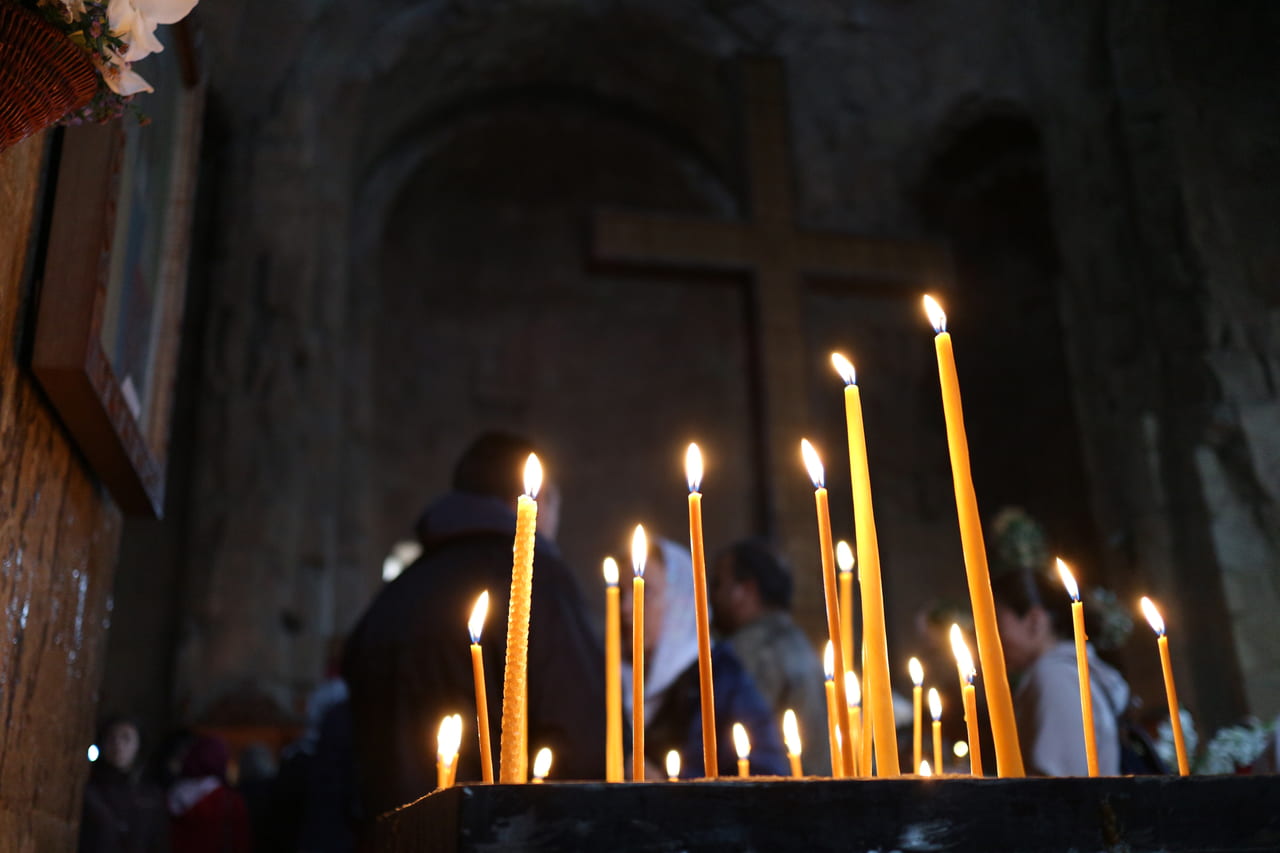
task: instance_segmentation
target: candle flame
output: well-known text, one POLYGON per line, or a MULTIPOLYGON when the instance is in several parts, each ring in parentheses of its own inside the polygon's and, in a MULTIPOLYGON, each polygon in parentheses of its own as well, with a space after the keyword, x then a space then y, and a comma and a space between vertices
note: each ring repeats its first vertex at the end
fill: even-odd
POLYGON ((489 600, 489 594, 487 590, 482 592, 475 602, 468 623, 468 628, 472 644, 479 644, 482 630, 487 616, 489 600))
POLYGON ((1140 601, 1140 605, 1145 617, 1157 635, 1158 636, 1164 636, 1166 632, 1165 625, 1161 615, 1152 601, 1148 597, 1143 596, 1140 601))
POLYGON ((523 478, 524 482, 524 493, 531 498, 535 499, 542 484, 543 476, 542 466, 536 455, 531 453, 526 462, 523 478))
POLYGON ((534 777, 540 779, 545 779, 549 773, 552 763, 552 752, 548 747, 544 747, 539 750, 534 759, 532 771, 534 777))
POLYGON ((959 672, 961 678, 972 683, 976 673, 973 657, 966 643, 961 630, 958 624, 953 623, 950 632, 950 641, 959 672))
POLYGON ((1078 586, 1068 566, 1061 558, 1056 558, 1056 564, 1059 575, 1065 588, 1073 602, 1079 602, 1080 598, 1078 586))
POLYGON ((704 471, 702 455, 696 443, 691 443, 687 450, 685 464, 686 474, 690 492, 699 492, 704 471))
POLYGON ((918 687, 922 686, 924 675, 923 668, 917 657, 911 657, 908 662, 908 666, 910 677, 914 686, 918 687))
POLYGON ((615 559, 611 556, 604 558, 603 565, 603 574, 605 582, 609 586, 617 586, 619 581, 619 568, 615 559))
POLYGON ((942 709, 940 696, 936 688, 931 687, 928 692, 927 697, 928 704, 932 720, 939 721, 941 717, 942 709))
POLYGON ((732 730, 733 739, 736 753, 739 759, 747 759, 750 754, 750 743, 747 732, 744 726, 740 723, 734 722, 732 730))
POLYGON ((962 740, 957 740, 953 746, 953 754, 958 758, 963 758, 969 754, 969 747, 966 741, 962 740))
POLYGON ((802 752, 802 745, 795 712, 791 709, 786 709, 783 718, 783 727, 784 742, 789 755, 800 756, 802 752))
POLYGON ((853 671, 845 671, 845 685, 847 706, 852 709, 860 706, 861 702, 861 695, 859 679, 853 671))
POLYGON ((462 720, 460 713, 443 717, 438 730, 437 741, 437 756, 441 761, 450 762, 457 756, 461 744, 462 720))
POLYGON ((631 555, 633 570, 636 577, 643 577, 648 553, 648 541, 642 525, 637 524, 632 538, 631 555))
POLYGON ((669 779, 674 779, 679 777, 681 768, 681 760, 680 753, 675 750, 671 750, 667 753, 665 763, 667 772, 669 779))
POLYGON ((825 478, 824 469, 820 458, 811 443, 806 439, 802 439, 801 444, 802 456, 810 478, 816 489, 824 486, 825 478))
POLYGON ((926 294, 923 298, 923 302, 925 310, 936 333, 942 333, 946 331, 946 314, 936 300, 931 296, 926 294))
POLYGON ((847 541, 841 540, 836 543, 836 559, 838 567, 841 572, 851 572, 855 563, 855 558, 851 547, 847 541))
POLYGON ((825 646, 823 658, 823 663, 825 679, 829 681, 834 681, 834 648, 832 642, 828 641, 825 646))
POLYGON ((922 759, 919 769, 919 775, 922 777, 931 777, 933 774, 929 763, 927 759, 922 759))
POLYGON ((831 361, 834 367, 845 383, 847 385, 856 385, 856 372, 854 366, 846 357, 839 353, 833 352, 831 356, 831 361))

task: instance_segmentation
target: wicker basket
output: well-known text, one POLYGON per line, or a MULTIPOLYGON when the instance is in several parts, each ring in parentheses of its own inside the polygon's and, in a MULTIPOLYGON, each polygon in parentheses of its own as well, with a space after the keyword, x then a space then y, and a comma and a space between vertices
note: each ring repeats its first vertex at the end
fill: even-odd
POLYGON ((49 126, 70 112, 88 104, 98 89, 97 72, 86 52, 35 13, 8 0, 0 0, 0 151, 49 126))

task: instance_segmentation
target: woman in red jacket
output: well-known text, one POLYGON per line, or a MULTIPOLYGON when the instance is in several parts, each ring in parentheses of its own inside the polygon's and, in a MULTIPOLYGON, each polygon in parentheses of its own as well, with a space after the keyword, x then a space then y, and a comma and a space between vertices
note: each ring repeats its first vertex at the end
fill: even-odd
POLYGON ((216 737, 200 736, 193 743, 185 756, 179 778, 168 791, 168 806, 172 819, 171 840, 174 853, 251 853, 252 846, 247 807, 241 795, 227 785, 226 774, 229 753, 225 742, 216 737))

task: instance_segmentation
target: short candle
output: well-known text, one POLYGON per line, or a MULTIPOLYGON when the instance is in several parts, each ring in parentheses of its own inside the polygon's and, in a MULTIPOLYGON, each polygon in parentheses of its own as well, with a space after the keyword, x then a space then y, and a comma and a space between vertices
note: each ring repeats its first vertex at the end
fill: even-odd
POLYGON ((909 674, 913 684, 913 767, 919 767, 922 759, 922 687, 924 675, 922 665, 916 657, 910 657, 908 664, 909 674))
POLYGON ((937 689, 931 687, 928 692, 928 702, 932 719, 933 765, 940 775, 945 771, 942 757, 942 743, 941 720, 942 707, 940 697, 937 689))
POLYGON ((971 775, 980 777, 983 773, 979 746, 979 736, 976 703, 973 680, 977 676, 973 659, 958 625, 953 623, 950 633, 951 642, 956 661, 962 689, 962 703, 969 742, 971 775))
POLYGON ((534 759, 532 771, 534 784, 542 784, 549 773, 552 762, 552 751, 548 748, 544 747, 539 750, 534 759))
POLYGON ((788 709, 784 712, 783 721, 783 735, 791 771, 792 778, 798 779, 803 778, 801 763, 802 745, 796 716, 794 710, 788 709))
POLYGON ((734 722, 732 732, 735 749, 738 759, 737 764, 738 778, 748 778, 750 774, 749 767, 750 743, 745 727, 740 723, 734 722))
POLYGON ((632 776, 634 782, 645 780, 644 739, 644 658, 644 571, 648 550, 647 539, 642 525, 637 525, 633 535, 631 552, 634 575, 633 582, 633 644, 632 667, 633 693, 633 769, 632 776))
POLYGON ((471 641, 471 654, 475 697, 477 712, 477 731, 481 760, 482 782, 493 783, 494 779, 492 760, 487 695, 482 652, 480 641, 481 633, 488 611, 489 594, 486 589, 477 599, 468 622, 468 628, 471 641))
POLYGON ((681 767, 681 761, 679 752, 675 750, 671 750, 667 754, 665 761, 668 780, 672 782, 678 781, 681 767))

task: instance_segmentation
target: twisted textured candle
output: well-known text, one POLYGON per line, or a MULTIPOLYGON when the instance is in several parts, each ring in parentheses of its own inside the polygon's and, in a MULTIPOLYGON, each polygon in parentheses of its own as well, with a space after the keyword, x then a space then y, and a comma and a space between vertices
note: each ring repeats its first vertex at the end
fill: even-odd
POLYGON ((981 664, 997 761, 997 774, 1001 777, 1021 777, 1025 775, 1001 640, 998 630, 979 510, 973 485, 961 398, 951 338, 945 330, 946 317, 936 303, 926 295, 925 303, 936 332, 935 345, 962 547, 975 626, 979 660, 981 664))
POLYGON ((503 711, 500 741, 500 781, 505 784, 524 783, 521 772, 527 758, 523 741, 526 723, 527 701, 528 638, 530 621, 534 547, 536 528, 537 504, 533 498, 523 494, 518 500, 511 589, 509 606, 503 694, 503 711))

